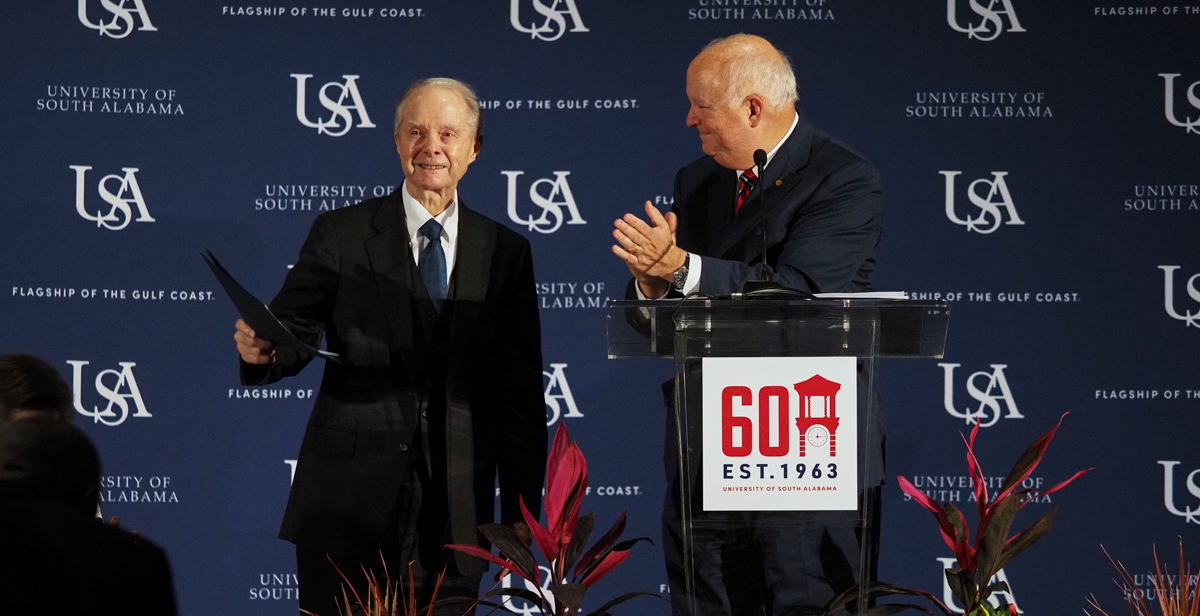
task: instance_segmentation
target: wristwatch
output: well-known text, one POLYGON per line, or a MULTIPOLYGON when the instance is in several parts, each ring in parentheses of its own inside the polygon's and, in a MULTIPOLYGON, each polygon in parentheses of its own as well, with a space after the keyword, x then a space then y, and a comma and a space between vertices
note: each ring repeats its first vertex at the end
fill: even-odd
POLYGON ((688 277, 690 258, 690 252, 685 258, 685 262, 682 267, 673 274, 673 287, 677 292, 682 292, 685 286, 688 277))

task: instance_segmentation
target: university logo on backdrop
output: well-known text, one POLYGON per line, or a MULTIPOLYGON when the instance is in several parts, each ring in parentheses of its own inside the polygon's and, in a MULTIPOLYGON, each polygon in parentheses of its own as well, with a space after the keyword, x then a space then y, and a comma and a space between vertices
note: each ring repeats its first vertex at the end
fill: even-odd
POLYGON ((979 403, 977 408, 973 411, 967 406, 960 412, 955 404, 955 382, 954 371, 962 364, 952 363, 938 363, 944 369, 944 408, 952 416, 964 420, 968 425, 978 423, 982 427, 994 426, 1002 417, 1009 419, 1023 419, 1005 375, 1006 364, 990 364, 992 372, 978 371, 968 376, 965 382, 968 395, 979 403))
MULTIPOLYGON (((1164 475, 1163 484, 1163 497, 1164 505, 1168 512, 1176 516, 1183 517, 1186 523, 1195 523, 1200 524, 1200 503, 1192 507, 1186 506, 1181 510, 1177 507, 1174 486, 1174 469, 1181 461, 1157 461, 1163 468, 1164 475)), ((1200 487, 1196 482, 1196 476, 1200 473, 1200 469, 1196 469, 1189 472, 1186 477, 1186 489, 1195 499, 1200 499, 1200 487)))
POLYGON ((550 372, 543 371, 544 383, 544 399, 547 410, 547 426, 552 426, 561 418, 581 418, 585 416, 579 411, 564 370, 569 366, 564 363, 552 363, 550 372), (566 414, 562 414, 565 407, 566 414))
POLYGON ((974 231, 983 234, 989 234, 997 230, 1002 223, 1008 225, 1025 225, 1017 210, 1005 180, 1008 171, 992 171, 992 179, 982 178, 976 179, 967 185, 966 193, 971 205, 978 209, 978 214, 973 217, 969 214, 964 218, 959 217, 956 210, 956 178, 962 171, 938 171, 945 177, 945 212, 948 219, 958 225, 965 226, 968 232, 974 231))
POLYGON ((964 26, 960 25, 958 8, 963 0, 947 0, 947 22, 956 31, 967 34, 968 38, 983 41, 993 41, 1004 32, 1026 32, 1021 26, 1011 0, 986 0, 986 6, 983 0, 969 0, 969 6, 974 15, 963 14, 962 18, 968 23, 964 26), (978 22, 972 22, 972 18, 978 18, 978 22))
MULTIPOLYGON (((1182 121, 1176 117, 1175 102, 1175 79, 1181 75, 1177 73, 1162 73, 1158 75, 1164 79, 1164 113, 1166 118, 1172 125, 1183 128, 1189 133, 1200 134, 1200 113, 1194 120, 1185 114, 1182 121)), ((1200 97, 1197 93, 1197 89, 1200 85, 1200 79, 1190 84, 1186 91, 1186 98, 1194 111, 1200 111, 1200 97)))
POLYGON ((547 178, 538 179, 530 184, 528 195, 533 204, 541 208, 540 214, 536 219, 532 214, 523 217, 520 212, 521 208, 518 199, 518 179, 525 171, 501 171, 507 178, 507 210, 510 220, 518 224, 524 225, 531 231, 547 234, 557 232, 564 222, 569 225, 582 225, 587 223, 580 214, 568 180, 569 171, 553 171, 553 179, 547 178), (544 189, 548 194, 542 195, 544 189), (564 217, 564 207, 567 213, 564 217))
MULTIPOLYGON (((1003 597, 1008 605, 1012 605, 1019 613, 1023 613, 1016 601, 1011 589, 1011 585, 1003 568, 1001 568, 988 582, 989 586, 1002 582, 1009 586, 1009 590, 994 590, 987 600, 994 610, 998 610, 1001 605, 1000 599, 1003 597)), ((965 608, 958 605, 948 579, 943 572, 947 569, 953 569, 958 567, 957 558, 947 557, 937 557, 940 567, 938 573, 943 583, 943 603, 952 610, 958 612, 964 612, 965 608)))
MULTIPOLYGON (((1187 327, 1200 327, 1200 307, 1194 312, 1185 309, 1183 315, 1178 312, 1175 305, 1175 271, 1181 268, 1176 265, 1161 265, 1157 267, 1164 272, 1164 307, 1168 315, 1174 319, 1184 321, 1187 327)), ((1200 274, 1194 274, 1187 279, 1186 288, 1188 296, 1195 302, 1200 303, 1200 290, 1196 285, 1197 279, 1200 279, 1200 274)))
POLYGON ((99 6, 108 12, 100 15, 96 23, 93 23, 89 17, 89 6, 90 0, 78 0, 78 18, 83 25, 98 32, 100 36, 106 36, 116 39, 121 39, 126 37, 136 29, 140 31, 156 31, 146 10, 143 0, 100 0, 99 6), (111 16, 109 22, 104 20, 111 16))
POLYGON ((314 75, 308 74, 290 74, 296 81, 296 116, 300 123, 307 127, 316 129, 318 134, 324 134, 334 137, 344 136, 354 125, 354 116, 351 111, 356 112, 358 120, 357 128, 375 128, 376 125, 371 122, 357 85, 358 75, 342 75, 343 82, 334 81, 323 84, 318 92, 318 98, 322 107, 330 112, 324 120, 320 114, 315 122, 309 119, 307 108, 307 81, 314 75), (331 96, 331 92, 335 92, 337 96, 331 96))
POLYGON ((102 227, 114 231, 126 228, 130 222, 155 222, 148 209, 136 176, 139 169, 134 167, 122 167, 123 175, 110 174, 101 178, 97 188, 99 196, 110 206, 106 214, 102 206, 94 212, 88 211, 86 195, 87 189, 87 172, 93 167, 81 165, 72 165, 68 167, 76 172, 76 212, 86 220, 95 222, 98 228, 102 227), (137 219, 134 218, 134 207, 137 211, 137 219))
MULTIPOLYGON (((84 369, 91 362, 82 360, 67 360, 73 369, 72 387, 74 399, 74 408, 79 414, 92 418, 93 423, 102 423, 109 426, 122 425, 130 416, 140 418, 152 416, 147 410, 134 373, 135 362, 118 362, 119 370, 111 368, 99 371, 92 382, 95 392, 108 401, 103 410, 93 404, 90 409, 85 405, 84 376, 84 369), (130 403, 135 411, 130 415, 130 403)), ((86 397, 91 398, 93 389, 89 387, 86 397)))
POLYGON ((546 0, 531 0, 531 6, 537 16, 532 16, 526 26, 522 21, 522 6, 527 0, 510 0, 510 22, 513 28, 520 32, 528 34, 533 38, 545 41, 556 41, 568 31, 567 19, 571 22, 570 32, 590 32, 584 24, 575 0, 552 0, 548 5, 546 0), (538 20, 542 20, 541 26, 537 25, 538 20))

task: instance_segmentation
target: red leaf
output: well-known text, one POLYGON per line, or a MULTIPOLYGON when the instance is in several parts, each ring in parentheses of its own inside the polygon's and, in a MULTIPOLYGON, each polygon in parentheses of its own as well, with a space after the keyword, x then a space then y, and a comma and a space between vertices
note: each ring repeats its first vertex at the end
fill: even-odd
POLYGON ((902 476, 897 476, 900 488, 926 509, 935 515, 939 524, 942 536, 947 545, 958 554, 959 551, 955 538, 957 534, 955 528, 942 509, 934 500, 922 492, 902 476))
POLYGON ((553 561, 557 556, 557 544, 550 532, 537 521, 528 510, 523 500, 523 496, 519 496, 519 503, 521 511, 526 523, 530 530, 534 540, 548 561, 553 561))
POLYGON ((626 511, 622 513, 609 531, 589 549, 585 553, 580 559, 574 570, 574 575, 577 577, 590 566, 602 554, 606 551, 617 541, 624 531, 626 524, 626 511))
POLYGON ((995 507, 995 503, 1009 494, 1019 486, 1024 480, 1030 476, 1042 459, 1048 446, 1068 413, 1062 415, 1055 427, 1051 429, 1036 440, 1020 457, 1007 478, 1001 492, 993 503, 988 512, 995 507))
POLYGON ((531 579, 523 573, 511 563, 498 557, 491 552, 483 549, 476 545, 460 544, 448 544, 447 548, 466 553, 473 556, 483 559, 496 564, 501 567, 510 569, 512 572, 529 581, 538 584, 539 580, 531 579))
POLYGON ((978 419, 975 426, 971 431, 969 440, 964 439, 967 447, 967 458, 968 466, 978 507, 978 514, 982 524, 986 518, 988 505, 988 491, 985 477, 980 464, 973 451, 975 442, 980 426, 978 419))
POLYGON ((550 451, 547 458, 546 477, 546 485, 549 486, 554 483, 554 478, 570 443, 569 434, 564 422, 560 422, 550 451))
POLYGON ((1095 467, 1083 470, 1076 473, 1065 481, 1061 482, 1050 488, 1037 494, 1039 496, 1047 495, 1056 492, 1065 487, 1076 479, 1084 475, 1091 470, 1094 470, 1095 467))
MULTIPOLYGON (((582 489, 576 494, 576 490, 580 485, 581 475, 587 471, 581 467, 580 461, 583 456, 572 442, 556 461, 556 466, 552 474, 548 466, 545 503, 545 510, 547 517, 547 525, 551 535, 561 539, 563 523, 567 516, 564 510, 575 494, 577 502, 582 496, 582 489)), ((566 431, 560 430, 559 435, 564 435, 566 431)))
POLYGON ((610 552, 588 576, 583 579, 581 583, 585 588, 589 588, 622 562, 629 556, 629 550, 617 551, 610 552))

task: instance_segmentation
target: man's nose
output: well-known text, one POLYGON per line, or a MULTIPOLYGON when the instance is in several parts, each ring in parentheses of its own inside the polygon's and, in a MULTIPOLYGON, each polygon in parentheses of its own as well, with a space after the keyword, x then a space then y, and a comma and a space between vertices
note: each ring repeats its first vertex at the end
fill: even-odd
POLYGON ((693 127, 698 126, 699 122, 698 114, 695 113, 694 109, 690 108, 686 117, 685 123, 689 127, 693 127))

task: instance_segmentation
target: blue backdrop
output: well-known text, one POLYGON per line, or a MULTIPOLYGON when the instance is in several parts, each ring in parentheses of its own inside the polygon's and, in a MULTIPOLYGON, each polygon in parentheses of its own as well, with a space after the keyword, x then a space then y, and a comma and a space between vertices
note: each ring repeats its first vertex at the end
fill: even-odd
MULTIPOLYGON (((981 421, 980 458, 989 476, 1002 476, 1027 444, 1072 410, 1033 483, 1044 488, 1087 466, 1097 469, 1062 492, 1029 505, 1017 524, 1060 507, 1052 533, 1003 572, 1022 613, 1077 614, 1092 592, 1112 611, 1122 602, 1100 544, 1140 574, 1149 568, 1151 544, 1170 550, 1180 536, 1194 555, 1199 521, 1200 301, 1200 5, 1165 2, 1035 2, 1031 0, 674 0, 667 2, 576 0, 336 0, 330 4, 82 0, 6 4, 0 103, 0 352, 32 352, 50 359, 75 387, 78 422, 97 443, 104 458, 104 510, 167 548, 183 614, 290 614, 296 611, 293 546, 275 538, 320 368, 263 390, 239 388, 232 325, 236 316, 198 255, 209 248, 256 294, 274 295, 316 214, 388 192, 402 180, 391 135, 392 107, 407 85, 420 77, 453 76, 472 84, 486 104, 484 149, 459 189, 469 205, 527 235, 533 245, 542 311, 548 423, 566 422, 589 459, 593 490, 584 505, 604 526, 628 509, 632 536, 658 537, 664 412, 657 384, 671 375, 669 362, 606 360, 603 302, 622 294, 628 272, 610 253, 612 220, 648 200, 669 208, 674 170, 701 155, 696 134, 686 126, 685 67, 706 41, 737 32, 761 33, 793 58, 801 87, 800 107, 815 125, 857 148, 883 172, 886 216, 875 288, 952 301, 954 314, 945 359, 896 361, 883 367, 890 475, 903 474, 934 496, 971 507, 961 433, 981 421)), ((882 578, 942 593, 945 548, 930 517, 891 483, 885 487, 882 578)), ((592 594, 608 597, 630 590, 667 591, 660 550, 643 545, 592 594)), ((665 603, 643 600, 625 613, 665 614, 665 603)))

